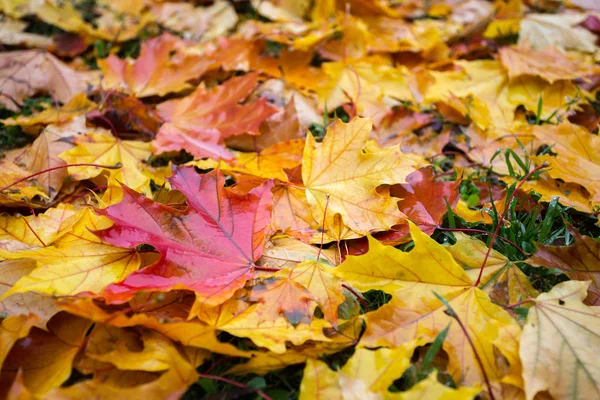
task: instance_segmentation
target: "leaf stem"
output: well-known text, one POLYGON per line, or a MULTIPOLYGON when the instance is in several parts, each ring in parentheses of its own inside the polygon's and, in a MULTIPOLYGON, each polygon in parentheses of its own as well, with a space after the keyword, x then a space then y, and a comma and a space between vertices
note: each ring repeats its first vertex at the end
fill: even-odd
POLYGON ((506 208, 505 213, 501 214, 494 231, 487 251, 481 266, 478 277, 473 286, 477 287, 481 280, 483 275, 483 271, 489 257, 492 248, 495 241, 498 236, 499 230, 503 223, 510 209, 510 205, 514 197, 517 192, 528 179, 536 172, 542 169, 547 167, 547 163, 543 163, 543 164, 535 168, 528 173, 520 182, 515 189, 511 194, 506 203, 506 208))
POLYGON ((342 284, 341 286, 346 289, 356 297, 356 298, 365 309, 365 312, 370 312, 370 309, 367 303, 354 289, 349 286, 345 284, 342 284))
POLYGON ((109 169, 118 169, 122 167, 122 165, 120 162, 114 165, 106 165, 89 163, 85 163, 67 164, 46 169, 27 176, 20 179, 0 189, 0 193, 22 182, 40 175, 54 171, 59 169, 71 167, 87 167, 85 166, 93 167, 109 169))
POLYGON ((490 400, 495 400, 495 397, 493 393, 492 387, 482 361, 472 340, 468 331, 457 314, 447 300, 434 291, 434 295, 442 302, 447 309, 448 310, 443 311, 451 318, 457 321, 457 322, 464 334, 472 350, 480 369, 487 387, 489 394, 490 400))
POLYGON ((526 299, 521 301, 520 301, 516 303, 504 306, 504 308, 508 308, 511 309, 519 306, 523 304, 534 302, 536 301, 533 299, 526 299))

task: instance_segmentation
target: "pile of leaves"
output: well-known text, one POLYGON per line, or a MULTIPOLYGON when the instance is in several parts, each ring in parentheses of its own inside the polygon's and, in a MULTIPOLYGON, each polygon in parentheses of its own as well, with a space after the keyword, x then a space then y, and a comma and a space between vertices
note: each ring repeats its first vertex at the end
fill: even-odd
POLYGON ((600 229, 597 222, 600 211, 600 3, 594 0, 361 0, 172 2, 156 0, 7 0, 0 2, 0 148, 0 399, 324 398, 329 399, 596 399, 600 397, 600 229))

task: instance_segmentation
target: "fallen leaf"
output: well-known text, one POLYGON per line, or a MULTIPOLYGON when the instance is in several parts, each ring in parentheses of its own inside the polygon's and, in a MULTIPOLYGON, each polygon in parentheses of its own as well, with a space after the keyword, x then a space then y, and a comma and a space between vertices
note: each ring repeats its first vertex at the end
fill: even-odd
POLYGON ((12 119, 12 118, 1 120, 4 125, 17 125, 27 127, 37 125, 60 124, 91 111, 97 105, 88 99, 84 93, 79 93, 74 96, 63 106, 56 109, 49 107, 38 113, 28 116, 19 115, 17 118, 12 119))
POLYGON ((542 50, 550 46, 554 46, 563 50, 576 50, 587 53, 594 53, 597 49, 595 43, 596 39, 595 35, 579 25, 587 18, 587 14, 577 14, 579 13, 566 14, 562 13, 557 15, 545 14, 528 14, 521 22, 519 38, 519 43, 527 42, 536 50, 542 50))
POLYGON ((569 281, 557 284, 550 292, 541 294, 535 299, 533 307, 529 311, 527 321, 523 329, 520 348, 520 355, 523 365, 523 376, 527 400, 533 399, 539 392, 547 391, 554 399, 565 399, 581 395, 585 397, 594 393, 600 393, 598 374, 600 367, 598 359, 590 349, 597 348, 600 341, 599 321, 600 315, 597 307, 586 306, 582 302, 587 295, 588 282, 569 281), (561 371, 570 371, 567 375, 561 371))
POLYGON ((18 371, 22 371, 24 384, 34 395, 43 396, 51 390, 58 387, 68 379, 71 374, 73 360, 79 352, 91 323, 90 321, 64 313, 59 313, 48 324, 48 331, 44 331, 34 327, 26 337, 18 341, 7 356, 2 369, 2 379, 3 387, 17 375, 18 371))
POLYGON ((146 331, 137 332, 100 324, 96 324, 88 337, 84 356, 98 362, 108 363, 123 371, 131 370, 150 371, 163 371, 170 368, 169 343, 156 334, 146 331))
POLYGON ((552 83, 559 80, 570 80, 583 77, 594 74, 594 67, 579 60, 570 59, 564 52, 552 47, 548 47, 543 50, 534 50, 524 45, 512 47, 505 47, 499 50, 500 59, 503 65, 507 68, 510 79, 524 75, 538 76, 552 83))
POLYGON ((106 228, 111 224, 107 218, 99 217, 87 208, 78 213, 77 219, 61 237, 50 246, 32 250, 12 251, 0 250, 0 256, 26 263, 30 260, 35 260, 37 267, 28 274, 22 277, 3 295, 2 300, 16 293, 25 293, 34 291, 54 295, 74 295, 87 292, 99 293, 109 284, 122 280, 130 273, 138 269, 141 261, 138 251, 111 246, 89 231, 106 228))
POLYGON ((568 232, 573 236, 575 243, 569 246, 552 246, 540 244, 536 244, 536 251, 526 262, 535 266, 543 266, 547 268, 557 268, 563 271, 572 280, 591 281, 589 289, 589 294, 584 303, 588 305, 600 305, 600 242, 589 236, 581 235, 572 225, 567 224, 568 232))
POLYGON ((68 387, 59 388, 47 394, 46 398, 54 400, 73 399, 87 399, 91 397, 102 399, 115 399, 124 400, 138 397, 153 400, 159 400, 167 398, 180 398, 187 388, 198 380, 195 360, 189 358, 189 354, 183 354, 171 341, 156 333, 147 334, 147 339, 152 341, 162 348, 165 360, 169 367, 167 371, 154 380, 131 387, 117 387, 104 382, 100 379, 84 380, 68 387))
POLYGON ((495 303, 506 305, 513 304, 529 298, 536 297, 539 293, 532 285, 527 277, 520 268, 499 252, 493 249, 489 253, 485 265, 483 263, 489 248, 484 242, 460 232, 453 232, 457 240, 455 244, 447 247, 452 256, 466 271, 470 278, 474 281, 478 278, 480 271, 483 265, 482 277, 479 287, 482 291, 486 292, 495 303))
POLYGON ((283 315, 293 326, 303 323, 307 324, 312 320, 316 304, 312 295, 307 289, 290 277, 284 275, 279 278, 275 277, 266 279, 253 286, 248 297, 249 301, 259 303, 255 311, 260 318, 267 321, 274 320, 283 315))
POLYGON ((434 228, 440 224, 449 207, 453 209, 456 205, 459 197, 458 188, 460 180, 450 182, 436 181, 434 172, 430 166, 411 173, 406 178, 406 184, 399 184, 391 186, 390 191, 390 196, 402 199, 398 203, 399 208, 411 221, 419 226, 421 230, 430 234, 433 233, 434 228))
POLYGON ((27 336, 30 330, 37 321, 38 319, 35 315, 29 314, 31 315, 10 316, 3 319, 0 326, 0 366, 1 366, 14 345, 18 340, 27 336))
POLYGON ((230 136, 244 133, 259 134, 259 126, 267 118, 277 111, 267 103, 265 98, 251 104, 240 105, 237 103, 246 98, 257 85, 258 74, 248 74, 241 77, 234 78, 221 85, 208 90, 200 86, 189 96, 182 99, 172 100, 160 104, 157 109, 158 114, 166 122, 161 126, 154 144, 158 153, 185 149, 197 158, 208 157, 230 159, 231 155, 222 145, 224 139, 230 136))
POLYGON ((159 37, 143 42, 139 57, 132 62, 120 59, 117 55, 110 55, 107 59, 98 59, 98 65, 102 70, 104 77, 102 82, 104 87, 121 89, 133 94, 137 97, 145 97, 155 95, 163 96, 172 92, 177 92, 191 87, 186 81, 200 77, 214 62, 204 55, 188 51, 189 43, 170 34, 165 33, 159 37))
POLYGON ((397 199, 376 193, 377 185, 403 183, 410 172, 421 163, 420 157, 414 155, 401 153, 398 149, 393 147, 377 151, 365 151, 366 141, 371 132, 372 124, 369 119, 355 118, 347 124, 338 121, 330 128, 322 143, 317 143, 312 135, 307 135, 302 167, 302 176, 306 189, 306 196, 314 217, 319 225, 324 225, 326 230, 332 229, 335 215, 339 214, 345 224, 358 235, 364 235, 372 231, 388 230, 403 219, 403 214, 398 210, 397 199))
MULTIPOLYGON (((41 329, 46 329, 46 324, 60 309, 57 305, 54 298, 33 292, 14 294, 0 301, 0 313, 8 318, 15 316, 26 316, 30 315, 36 318, 35 326, 41 329)), ((2 296, 13 287, 16 282, 22 277, 29 274, 34 270, 36 266, 33 260, 24 263, 22 260, 5 260, 0 263, 0 274, 2 278, 0 285, 0 296, 2 296)))
POLYGON ((207 7, 195 7, 191 4, 183 2, 170 2, 153 4, 151 12, 157 22, 174 32, 180 32, 184 39, 198 41, 211 39, 225 34, 234 27, 238 21, 238 17, 232 5, 225 1, 217 1, 207 7))
POLYGON ((425 337, 432 342, 436 335, 449 325, 453 319, 444 313, 445 306, 433 297, 433 291, 446 298, 458 315, 475 343, 477 356, 469 345, 461 328, 456 323, 451 325, 444 347, 450 358, 449 370, 456 382, 467 385, 481 383, 484 376, 476 357, 481 357, 485 372, 491 381, 519 382, 518 369, 512 370, 508 376, 495 363, 494 348, 498 348, 514 369, 518 366, 517 346, 520 328, 508 313, 492 303, 486 294, 474 287, 470 278, 445 247, 434 241, 411 224, 411 233, 416 247, 409 253, 402 252, 392 247, 383 245, 371 238, 369 242, 369 252, 361 256, 348 256, 344 262, 336 268, 336 275, 363 292, 371 289, 382 290, 393 295, 392 300, 377 310, 364 314, 367 328, 361 340, 362 345, 370 347, 384 346, 397 347, 410 340, 425 337))
POLYGON ((130 298, 142 290, 165 291, 176 289, 191 289, 208 304, 217 305, 226 300, 252 276, 254 264, 261 255, 266 239, 266 228, 270 223, 271 192, 269 183, 264 184, 247 194, 238 194, 224 187, 224 176, 216 171, 199 176, 192 167, 179 169, 169 180, 173 188, 179 190, 187 197, 188 207, 183 211, 151 201, 125 186, 123 201, 98 212, 112 219, 114 225, 96 233, 102 239, 116 246, 132 247, 141 244, 150 244, 163 255, 160 261, 130 275, 121 283, 109 286, 104 292, 105 298, 121 302, 130 298), (140 215, 136 221, 129 218, 132 212, 140 215), (206 268, 206 262, 210 262, 211 268, 206 268))
POLYGON ((59 155, 60 159, 69 164, 97 164, 118 168, 104 169, 100 167, 76 166, 68 166, 68 175, 75 180, 84 180, 99 177, 103 177, 101 184, 106 184, 109 178, 122 183, 143 193, 150 194, 150 181, 152 177, 143 163, 152 153, 152 145, 146 142, 121 140, 108 133, 91 133, 75 136, 69 139, 75 146, 59 155))
POLYGON ((0 21, 0 43, 7 45, 32 47, 42 49, 49 49, 53 44, 52 38, 34 33, 24 32, 28 24, 22 21, 5 16, 0 21))
POLYGON ((478 387, 467 387, 463 386, 457 389, 454 389, 442 384, 438 380, 438 373, 435 369, 428 377, 415 385, 409 390, 399 394, 398 399, 403 400, 417 400, 427 398, 466 400, 474 399, 480 392, 482 390, 478 387))
POLYGON ((22 106, 24 99, 33 95, 40 91, 50 93, 56 100, 66 103, 74 96, 87 90, 89 85, 95 85, 97 79, 95 74, 75 70, 66 65, 53 55, 48 53, 34 50, 23 50, 21 51, 7 52, 0 54, 0 78, 2 82, 0 88, 3 95, 0 99, 0 103, 10 110, 19 110, 22 106))
MULTIPOLYGON (((218 318, 211 324, 194 319, 188 320, 190 316, 190 302, 183 298, 175 292, 165 294, 148 292, 147 294, 137 297, 129 303, 137 312, 129 316, 120 309, 107 309, 106 305, 95 302, 91 298, 77 299, 72 299, 61 302, 61 307, 72 314, 86 317, 96 322, 122 328, 141 326, 151 329, 185 345, 209 350, 213 352, 238 357, 252 357, 252 352, 240 350, 231 344, 219 342, 216 335, 222 322, 218 318)), ((212 310, 212 314, 224 314, 223 319, 231 318, 231 314, 236 315, 241 311, 235 310, 229 314, 230 308, 217 306, 216 310, 212 310)))

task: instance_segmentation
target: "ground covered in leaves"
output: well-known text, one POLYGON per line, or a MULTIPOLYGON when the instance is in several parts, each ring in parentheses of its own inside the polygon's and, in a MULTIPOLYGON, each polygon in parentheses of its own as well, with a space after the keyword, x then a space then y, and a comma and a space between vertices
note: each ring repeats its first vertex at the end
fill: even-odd
POLYGON ((0 398, 15 399, 403 399, 600 399, 600 139, 597 134, 600 121, 600 2, 593 0, 313 0, 179 2, 144 0, 7 0, 0 2, 0 210, 0 398))

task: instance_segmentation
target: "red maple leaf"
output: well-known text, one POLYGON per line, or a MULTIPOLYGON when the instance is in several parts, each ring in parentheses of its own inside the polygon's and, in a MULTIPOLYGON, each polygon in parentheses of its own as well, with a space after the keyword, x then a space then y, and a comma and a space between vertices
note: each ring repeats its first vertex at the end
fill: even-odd
POLYGON ((248 97, 258 84, 258 73, 250 73, 243 76, 233 78, 221 85, 208 89, 200 86, 190 95, 181 99, 167 101, 157 106, 157 112, 164 121, 154 142, 157 153, 173 151, 184 149, 198 158, 208 157, 230 159, 231 155, 223 145, 223 140, 231 136, 246 133, 258 136, 260 124, 271 115, 277 112, 276 108, 268 104, 266 97, 247 104, 237 104, 248 97))
POLYGON ((109 302, 125 302, 140 291, 166 291, 180 289, 192 290, 209 305, 217 305, 226 300, 252 276, 255 261, 261 256, 265 244, 272 203, 271 182, 267 182, 247 193, 241 194, 223 186, 226 180, 221 172, 215 171, 202 175, 196 174, 194 167, 182 167, 169 180, 173 188, 182 192, 187 198, 187 206, 185 210, 176 209, 149 199, 125 186, 123 201, 98 212, 112 219, 115 225, 95 233, 101 238, 116 246, 129 247, 145 244, 151 245, 162 255, 159 261, 131 274, 123 282, 108 286, 103 293, 109 302))

